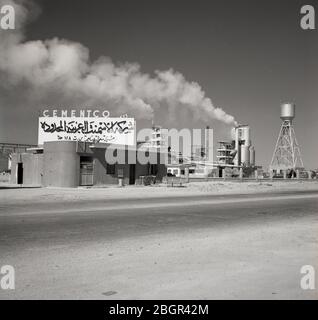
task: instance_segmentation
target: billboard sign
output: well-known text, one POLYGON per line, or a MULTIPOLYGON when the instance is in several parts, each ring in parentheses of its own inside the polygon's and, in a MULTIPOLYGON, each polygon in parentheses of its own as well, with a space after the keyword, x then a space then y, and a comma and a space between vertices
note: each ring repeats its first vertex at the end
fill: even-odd
POLYGON ((99 143, 104 143, 128 145, 132 146, 135 145, 135 122, 134 118, 127 118, 123 117, 119 118, 103 117, 39 117, 38 136, 38 144, 41 145, 45 142, 50 141, 73 141, 99 143))

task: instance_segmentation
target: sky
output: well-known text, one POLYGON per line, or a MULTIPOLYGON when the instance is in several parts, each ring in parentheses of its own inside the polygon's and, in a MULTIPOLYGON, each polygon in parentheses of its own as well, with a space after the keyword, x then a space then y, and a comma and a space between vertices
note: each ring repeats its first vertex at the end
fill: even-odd
MULTIPOLYGON (((31 10, 34 19, 26 25, 24 41, 58 38, 77 42, 89 49, 89 61, 93 62, 101 56, 109 57, 114 64, 137 63, 140 67, 140 73, 156 77, 156 70, 173 70, 181 74, 190 83, 197 82, 216 108, 221 108, 240 123, 250 125, 252 142, 255 147, 257 164, 267 167, 270 162, 280 127, 280 104, 287 101, 296 103, 296 117, 294 123, 297 138, 300 145, 305 167, 318 168, 318 150, 316 141, 318 137, 318 86, 318 30, 304 30, 300 28, 300 8, 306 4, 313 4, 318 12, 318 1, 300 0, 237 1, 233 0, 198 0, 194 1, 180 0, 124 0, 107 1, 91 0, 87 1, 37 0, 38 7, 31 10)), ((47 91, 38 99, 38 92, 43 89, 40 83, 33 83, 31 88, 25 80, 7 81, 6 72, 0 69, 0 110, 2 115, 0 121, 0 142, 37 143, 37 118, 42 106, 65 104, 73 100, 63 98, 58 89, 47 91)), ((231 126, 220 121, 197 116, 201 109, 178 108, 171 113, 169 107, 163 103, 155 107, 154 118, 155 123, 170 128, 202 128, 208 124, 215 130, 215 141, 229 139, 231 126)), ((151 125, 150 118, 142 118, 137 121, 138 128, 151 125)), ((128 104, 129 115, 134 116, 137 111, 128 104)), ((94 99, 84 101, 94 105, 94 99)), ((96 98, 96 105, 100 105, 101 100, 96 98)), ((75 102, 81 103, 80 95, 75 102)))

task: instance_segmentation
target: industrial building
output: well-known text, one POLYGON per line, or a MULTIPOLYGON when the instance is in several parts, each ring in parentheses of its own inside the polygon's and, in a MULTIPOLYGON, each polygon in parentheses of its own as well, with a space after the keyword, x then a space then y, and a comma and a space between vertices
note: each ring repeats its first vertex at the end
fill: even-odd
POLYGON ((233 161, 236 166, 244 166, 248 167, 251 166, 255 166, 255 150, 252 144, 250 136, 250 127, 247 125, 240 125, 235 128, 235 140, 234 147, 235 153, 234 151, 235 157, 234 155, 233 161))
POLYGON ((26 152, 27 148, 34 147, 34 145, 25 144, 7 143, 0 143, 0 173, 5 172, 11 169, 11 156, 13 153, 20 152, 26 152))
POLYGON ((152 135, 150 140, 149 141, 150 147, 153 148, 162 148, 167 147, 168 143, 167 136, 165 131, 161 126, 157 126, 153 125, 152 128, 152 135))
POLYGON ((22 152, 16 152, 11 155, 11 184, 32 185, 50 187, 64 187, 95 186, 125 184, 125 185, 143 183, 145 176, 151 176, 153 181, 160 182, 167 174, 179 177, 185 176, 191 178, 225 177, 226 169, 236 170, 239 174, 230 172, 230 177, 242 176, 242 168, 256 169, 255 162, 255 151, 250 138, 250 126, 241 124, 234 129, 233 141, 221 141, 217 150, 216 163, 211 152, 213 148, 209 142, 214 142, 209 127, 205 129, 203 145, 195 143, 191 146, 191 155, 185 156, 180 152, 176 152, 168 146, 168 134, 166 130, 159 126, 152 125, 152 134, 144 141, 136 142, 134 130, 135 126, 134 119, 124 118, 92 118, 68 118, 40 117, 39 122, 39 146, 28 148, 22 152), (121 149, 127 154, 125 162, 112 164, 107 162, 105 158, 105 150, 114 150, 121 149), (138 158, 142 153, 146 159, 150 155, 158 160, 153 164, 149 163, 143 164, 138 162, 138 158), (131 141, 123 144, 118 141, 131 141), (107 143, 108 139, 115 142, 107 143), (134 159, 133 164, 130 159, 134 159), (97 142, 93 140, 97 138, 97 142))
POLYGON ((233 129, 234 140, 230 141, 220 141, 217 150, 217 160, 216 164, 217 170, 217 177, 223 177, 228 173, 230 177, 241 176, 248 176, 261 167, 256 166, 255 157, 255 149, 252 144, 250 131, 250 127, 247 125, 239 125, 233 129))
POLYGON ((220 165, 224 164, 225 165, 233 165, 233 159, 236 153, 234 152, 235 148, 235 144, 234 146, 233 142, 228 142, 220 141, 219 144, 219 146, 217 150, 217 161, 219 164, 220 165))
POLYGON ((155 151, 142 150, 122 147, 125 153, 125 158, 136 159, 135 164, 128 163, 120 164, 110 164, 105 161, 105 152, 107 148, 119 149, 120 146, 71 141, 52 141, 43 143, 43 147, 30 148, 27 152, 12 154, 11 183, 29 185, 36 185, 56 187, 67 187, 90 186, 107 185, 111 184, 115 185, 121 182, 126 185, 131 184, 136 184, 144 176, 153 176, 157 181, 161 181, 166 174, 166 169, 165 164, 160 162, 162 158, 159 152, 155 151), (142 164, 138 162, 138 153, 144 153, 144 156, 149 156, 152 151, 157 158, 157 164, 142 164))

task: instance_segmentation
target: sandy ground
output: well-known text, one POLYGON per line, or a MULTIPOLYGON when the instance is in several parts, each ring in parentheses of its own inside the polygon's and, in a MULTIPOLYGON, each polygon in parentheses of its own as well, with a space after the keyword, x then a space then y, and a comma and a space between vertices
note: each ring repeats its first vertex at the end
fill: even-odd
POLYGON ((16 271, 16 289, 12 291, 0 291, 0 299, 318 299, 318 290, 302 290, 300 286, 300 267, 310 264, 318 269, 318 233, 317 198, 292 199, 283 197, 273 202, 269 199, 252 202, 228 203, 210 205, 200 204, 191 206, 144 209, 132 208, 128 210, 77 212, 67 215, 53 213, 48 216, 23 216, 2 217, 1 245, 1 261, 14 266, 16 271))
POLYGON ((12 204, 58 202, 67 202, 88 201, 114 199, 158 198, 206 195, 237 194, 270 193, 274 192, 291 191, 303 191, 318 190, 318 180, 306 181, 277 181, 255 182, 233 182, 229 181, 197 182, 193 182, 183 185, 183 187, 167 187, 166 185, 144 186, 126 186, 122 188, 115 186, 100 188, 16 188, 0 189, 0 204, 8 205, 12 204))
POLYGON ((16 289, 12 291, 0 290, 0 299, 314 299, 318 299, 318 290, 306 291, 300 288, 300 268, 304 265, 313 265, 318 271, 318 191, 318 181, 260 182, 226 182, 217 181, 191 183, 182 189, 162 186, 148 187, 116 187, 85 189, 36 188, 0 189, 0 263, 14 265, 16 272, 16 289))

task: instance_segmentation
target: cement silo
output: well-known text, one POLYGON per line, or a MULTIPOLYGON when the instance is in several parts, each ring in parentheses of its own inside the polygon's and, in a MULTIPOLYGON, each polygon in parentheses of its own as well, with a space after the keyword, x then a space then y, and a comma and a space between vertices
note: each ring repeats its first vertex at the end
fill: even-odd
POLYGON ((242 165, 249 166, 250 164, 250 153, 249 146, 243 145, 241 147, 241 161, 242 165))
POLYGON ((244 142, 244 145, 249 146, 251 145, 250 134, 250 127, 248 126, 243 126, 241 129, 241 140, 245 141, 244 142))
POLYGON ((241 162, 241 155, 240 140, 240 136, 239 127, 236 127, 235 130, 235 150, 236 152, 234 160, 235 165, 239 166, 241 162))
POLYGON ((249 152, 250 150, 250 164, 251 166, 255 166, 255 148, 252 146, 251 145, 249 152))
POLYGON ((235 139, 234 144, 235 142, 235 148, 234 148, 236 152, 235 154, 234 163, 235 166, 255 166, 255 150, 253 146, 252 147, 251 136, 251 131, 249 125, 238 125, 235 129, 235 139))

